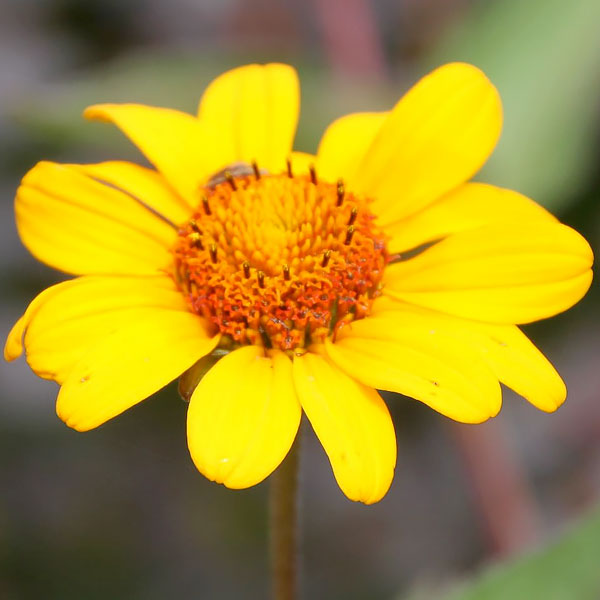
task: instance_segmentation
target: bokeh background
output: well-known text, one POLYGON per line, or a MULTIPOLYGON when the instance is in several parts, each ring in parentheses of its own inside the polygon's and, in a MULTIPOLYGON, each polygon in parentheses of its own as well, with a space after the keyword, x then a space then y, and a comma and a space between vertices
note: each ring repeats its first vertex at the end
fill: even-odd
MULTIPOLYGON (((278 0, 0 0, 0 268, 2 272, 0 331, 4 337, 35 293, 64 277, 36 262, 19 243, 14 224, 12 201, 21 176, 38 160, 89 162, 118 158, 141 160, 133 147, 111 126, 85 123, 79 116, 85 105, 106 101, 142 102, 193 111, 204 86, 222 70, 248 62, 286 61, 298 68, 304 89, 297 149, 314 152, 321 132, 332 119, 350 111, 388 109, 415 80, 442 62, 465 59, 483 68, 500 90, 505 106, 505 129, 498 149, 478 178, 525 192, 583 233, 596 249, 600 238, 600 2, 596 0, 278 0)), ((399 458, 394 485, 384 501, 370 508, 347 501, 335 484, 326 457, 307 426, 303 433, 301 510, 304 598, 331 599, 514 599, 597 600, 600 596, 600 346, 597 285, 580 304, 562 316, 525 328, 565 377, 570 399, 556 414, 544 415, 506 391, 503 412, 494 420, 477 427, 455 424, 414 401, 388 395, 399 439, 399 458)), ((207 481, 194 470, 185 446, 185 406, 172 386, 97 430, 83 435, 67 429, 54 415, 55 384, 37 379, 22 361, 0 365, 0 599, 100 599, 227 598, 264 599, 268 593, 266 485, 235 493, 207 481)))

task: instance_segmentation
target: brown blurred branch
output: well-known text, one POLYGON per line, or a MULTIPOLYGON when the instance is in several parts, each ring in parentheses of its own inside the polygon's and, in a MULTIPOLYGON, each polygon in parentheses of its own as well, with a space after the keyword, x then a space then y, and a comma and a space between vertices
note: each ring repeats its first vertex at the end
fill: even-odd
POLYGON ((536 501, 514 449, 509 443, 500 421, 492 421, 477 426, 451 423, 450 429, 463 459, 466 471, 471 487, 474 501, 481 517, 490 549, 496 554, 507 555, 526 547, 538 538, 539 530, 539 515, 536 501))
POLYGON ((386 79, 386 71, 384 54, 374 17, 372 5, 366 0, 313 0, 315 6, 317 20, 321 33, 323 42, 331 67, 336 74, 362 77, 382 81, 386 79))

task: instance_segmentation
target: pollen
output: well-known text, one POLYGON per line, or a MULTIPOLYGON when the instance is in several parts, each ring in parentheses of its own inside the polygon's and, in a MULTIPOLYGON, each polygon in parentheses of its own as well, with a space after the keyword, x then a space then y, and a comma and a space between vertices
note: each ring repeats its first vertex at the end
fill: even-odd
POLYGON ((367 200, 348 192, 341 181, 329 182, 320 180, 314 168, 304 175, 294 175, 289 165, 286 173, 270 175, 253 165, 245 169, 230 168, 217 175, 198 192, 198 208, 190 220, 181 226, 173 252, 175 259, 175 281, 185 297, 191 310, 207 319, 234 344, 253 344, 289 351, 305 348, 314 343, 321 343, 351 321, 368 315, 373 301, 380 293, 382 275, 389 258, 386 248, 386 237, 376 225, 367 200))

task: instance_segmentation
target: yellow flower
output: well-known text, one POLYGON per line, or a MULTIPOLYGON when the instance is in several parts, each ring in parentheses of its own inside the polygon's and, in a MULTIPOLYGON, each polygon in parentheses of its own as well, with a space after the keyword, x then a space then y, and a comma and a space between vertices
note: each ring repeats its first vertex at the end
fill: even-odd
POLYGON ((130 104, 102 104, 86 109, 87 118, 113 122, 135 143, 157 170, 119 161, 88 165, 39 163, 24 178, 16 197, 16 220, 22 241, 35 256, 52 267, 80 277, 50 287, 35 298, 8 337, 4 356, 13 361, 25 349, 29 365, 40 376, 60 383, 56 413, 71 427, 81 431, 95 428, 157 391, 217 349, 221 355, 192 392, 188 415, 188 444, 194 464, 208 478, 236 489, 258 484, 278 466, 293 445, 303 409, 329 457, 338 484, 349 498, 371 504, 382 498, 390 487, 396 460, 396 439, 388 409, 375 389, 396 391, 421 401, 450 418, 467 423, 483 422, 501 409, 500 381, 544 411, 554 411, 565 399, 566 389, 555 369, 516 326, 560 313, 578 301, 591 285, 592 250, 583 238, 534 202, 514 191, 468 181, 491 154, 502 128, 499 94, 480 70, 458 62, 441 67, 417 83, 390 112, 352 114, 335 121, 326 131, 315 156, 291 152, 299 108, 299 87, 295 70, 280 64, 242 66, 217 78, 202 96, 197 117, 167 109, 130 104))

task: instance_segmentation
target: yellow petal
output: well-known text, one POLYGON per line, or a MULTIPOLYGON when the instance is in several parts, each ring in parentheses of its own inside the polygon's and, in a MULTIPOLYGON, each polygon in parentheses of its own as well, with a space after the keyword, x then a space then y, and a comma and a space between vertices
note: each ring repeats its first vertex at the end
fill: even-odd
POLYGON ((417 327, 456 339, 458 343, 456 351, 465 344, 476 351, 498 379, 540 409, 549 412, 556 410, 566 399, 566 386, 552 365, 525 335, 515 325, 498 325, 464 319, 395 301, 387 301, 382 297, 383 303, 378 300, 373 305, 373 316, 381 325, 371 330, 371 335, 384 334, 387 330, 392 338, 397 331, 412 327, 417 327))
POLYGON ((10 358, 16 358, 22 352, 21 339, 24 333, 24 342, 28 363, 39 376, 62 383, 67 377, 72 367, 89 348, 146 312, 160 316, 160 310, 172 310, 187 311, 185 300, 167 275, 144 277, 116 277, 86 276, 52 286, 36 297, 32 302, 9 336, 5 351, 11 354, 10 358))
POLYGON ((295 176, 303 174, 309 174, 311 167, 316 166, 317 162, 317 157, 311 154, 302 152, 292 152, 290 156, 292 171, 295 176))
POLYGON ((265 168, 273 173, 284 171, 286 160, 290 154, 297 125, 300 97, 299 85, 296 71, 288 65, 274 63, 263 65, 253 64, 231 70, 221 75, 210 84, 203 95, 199 107, 199 117, 202 122, 207 122, 217 130, 226 164, 242 161, 247 162, 257 161, 260 168, 265 168))
POLYGON ((294 360, 294 381, 302 406, 329 458, 337 483, 348 498, 370 504, 378 501, 386 494, 392 481, 396 460, 396 442, 394 428, 386 405, 376 391, 361 384, 341 371, 324 356, 309 352, 301 356, 296 356, 294 360))
POLYGON ((169 248, 174 244, 177 234, 174 228, 130 195, 90 178, 74 167, 42 161, 27 173, 18 189, 15 204, 17 227, 22 241, 34 256, 44 263, 66 272, 77 274, 129 274, 152 273, 169 268, 173 259, 169 248))
POLYGON ((69 426, 79 431, 90 430, 102 424, 148 397, 166 385, 190 367, 199 359, 213 350, 219 341, 219 336, 210 337, 203 320, 194 314, 175 310, 155 309, 132 314, 129 322, 93 345, 73 367, 60 390, 57 401, 57 415, 69 426))
POLYGON ((506 324, 526 323, 554 315, 572 306, 585 294, 591 282, 592 251, 585 239, 572 229, 562 224, 537 222, 530 224, 490 225, 452 235, 412 259, 392 265, 384 272, 384 291, 395 298, 443 312, 477 320, 506 324))
POLYGON ((223 167, 221 147, 218 140, 209 124, 203 124, 194 116, 174 110, 135 104, 99 104, 87 108, 83 115, 89 119, 114 123, 140 150, 147 158, 164 176, 185 201, 195 207, 198 201, 198 189, 214 173, 223 167))
POLYGON ((491 153, 500 135, 502 120, 501 102, 497 91, 483 73, 474 66, 462 63, 451 63, 437 69, 417 83, 397 104, 377 134, 355 176, 348 184, 353 190, 375 198, 373 208, 383 224, 389 224, 416 212, 467 180, 479 170, 491 153))
POLYGON ((68 165, 97 180, 115 187, 136 198, 139 202, 170 222, 178 226, 189 218, 195 207, 184 200, 178 195, 159 172, 127 162, 117 161, 112 161, 97 164, 77 165, 68 165))
POLYGON ((352 323, 343 329, 339 339, 334 343, 328 341, 326 345, 327 353, 337 366, 364 384, 384 390, 397 392, 421 401, 437 411, 455 420, 468 423, 478 423, 496 415, 501 407, 501 391, 497 379, 475 350, 455 336, 451 336, 424 320, 412 320, 392 313, 381 317, 369 317, 352 323))
POLYGON ((420 211, 406 218, 385 227, 385 231, 391 238, 388 244, 388 250, 393 253, 411 249, 432 241, 441 239, 451 234, 489 224, 498 223, 510 224, 517 223, 556 222, 556 218, 544 208, 525 196, 514 191, 482 183, 466 183, 420 211))
POLYGON ((4 358, 8 361, 12 361, 18 358, 23 353, 23 335, 30 322, 42 305, 56 295, 61 293, 65 290, 74 285, 77 280, 69 280, 57 284, 46 289, 36 296, 27 308, 25 312, 17 321, 11 330, 7 338, 4 349, 4 358))
POLYGON ((188 412, 187 427, 188 446, 195 465, 207 478, 235 489, 250 487, 260 482, 273 472, 286 456, 295 438, 301 418, 301 408, 294 389, 291 362, 285 354, 276 351, 271 357, 264 356, 264 350, 256 346, 245 346, 232 352, 220 360, 201 380, 192 396, 188 412))
POLYGON ((338 119, 329 125, 322 138, 317 153, 317 171, 319 176, 334 183, 339 178, 346 180, 354 178, 357 174, 359 167, 375 137, 389 114, 385 112, 357 113, 347 115, 338 119))

